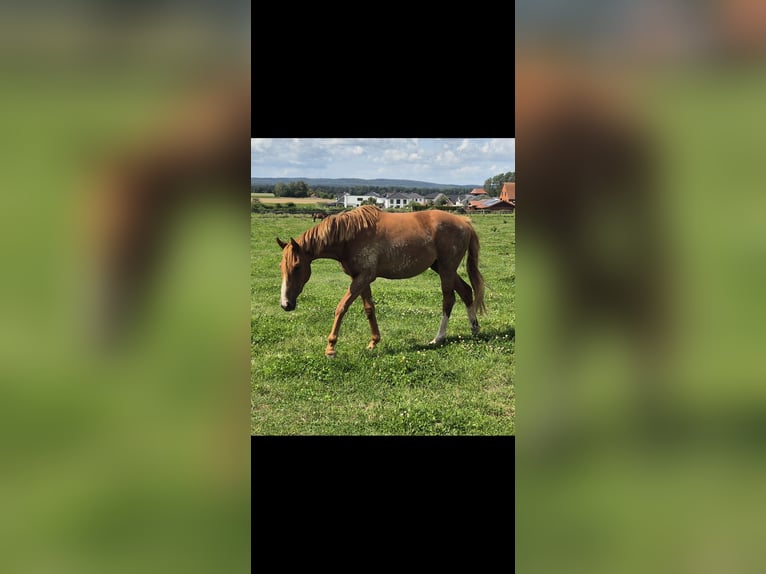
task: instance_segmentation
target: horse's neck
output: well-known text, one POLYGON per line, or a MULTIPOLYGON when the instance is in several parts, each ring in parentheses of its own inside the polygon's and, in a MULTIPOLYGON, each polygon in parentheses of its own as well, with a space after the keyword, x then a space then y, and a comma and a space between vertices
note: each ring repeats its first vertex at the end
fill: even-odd
POLYGON ((306 252, 310 253, 311 260, 327 258, 334 259, 339 259, 340 248, 322 244, 314 234, 309 231, 298 238, 298 242, 306 252))
POLYGON ((333 246, 327 246, 314 250, 310 249, 312 255, 312 259, 329 259, 340 260, 341 254, 341 246, 337 244, 333 246))

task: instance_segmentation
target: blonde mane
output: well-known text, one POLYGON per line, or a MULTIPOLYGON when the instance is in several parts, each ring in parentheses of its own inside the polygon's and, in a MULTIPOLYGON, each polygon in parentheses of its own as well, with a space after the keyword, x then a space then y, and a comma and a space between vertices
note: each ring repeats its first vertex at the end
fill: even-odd
POLYGON ((320 251, 329 245, 345 242, 354 239, 360 231, 370 228, 374 228, 378 221, 381 211, 377 206, 365 205, 352 210, 333 215, 325 219, 302 234, 297 241, 305 249, 315 252, 320 251))

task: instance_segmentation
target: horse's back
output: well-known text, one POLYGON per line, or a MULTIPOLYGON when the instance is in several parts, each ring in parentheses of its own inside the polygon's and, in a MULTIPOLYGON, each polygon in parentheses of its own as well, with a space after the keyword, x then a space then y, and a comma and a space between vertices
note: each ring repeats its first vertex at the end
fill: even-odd
POLYGON ((380 217, 380 223, 384 225, 413 228, 417 226, 428 229, 432 231, 437 228, 461 228, 470 227, 470 219, 441 210, 431 209, 407 213, 399 213, 381 212, 380 217))
POLYGON ((415 216, 421 216, 430 232, 435 242, 445 242, 451 248, 455 245, 467 248, 473 229, 471 222, 468 218, 460 216, 440 210, 428 210, 414 213, 415 216))
POLYGON ((440 210, 425 210, 417 212, 401 214, 382 212, 379 222, 379 229, 388 241, 395 245, 402 247, 406 246, 421 250, 433 259, 429 264, 435 261, 443 261, 450 266, 457 266, 467 251, 474 230, 469 219, 440 210))

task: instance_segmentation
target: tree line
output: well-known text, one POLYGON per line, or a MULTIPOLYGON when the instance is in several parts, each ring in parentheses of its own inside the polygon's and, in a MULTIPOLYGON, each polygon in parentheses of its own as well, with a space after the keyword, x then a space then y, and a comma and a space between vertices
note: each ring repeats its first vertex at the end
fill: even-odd
MULTIPOLYGON (((260 185, 251 185, 251 193, 271 193, 276 197, 288 197, 301 198, 315 196, 320 198, 333 199, 346 193, 353 195, 364 195, 372 191, 382 196, 397 192, 412 193, 417 193, 421 195, 426 195, 440 192, 446 195, 469 193, 474 187, 468 186, 441 188, 417 188, 397 186, 324 186, 316 186, 310 187, 303 181, 295 181, 293 182, 281 182, 271 185, 264 184, 260 185)), ((502 184, 506 182, 515 182, 515 172, 505 172, 486 179, 483 187, 489 196, 498 196, 502 188, 502 184)))

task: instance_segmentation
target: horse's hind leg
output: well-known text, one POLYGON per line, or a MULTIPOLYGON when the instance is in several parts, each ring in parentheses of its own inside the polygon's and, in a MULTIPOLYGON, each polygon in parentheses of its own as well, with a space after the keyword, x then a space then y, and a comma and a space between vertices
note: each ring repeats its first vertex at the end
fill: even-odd
POLYGON ((364 306, 365 313, 369 321, 371 332, 371 339, 367 348, 371 350, 375 348, 381 338, 375 314, 375 308, 370 287, 369 285, 364 288, 361 294, 364 306))
POLYGON ((450 273, 443 270, 438 274, 440 275, 443 299, 443 312, 439 330, 436 336, 429 344, 440 344, 445 340, 447 327, 451 313, 455 300, 455 279, 457 276, 455 272, 450 273))
POLYGON ((473 296, 472 289, 468 283, 459 276, 458 275, 455 283, 457 291, 465 305, 466 305, 469 323, 473 334, 475 335, 479 333, 480 329, 476 314, 472 307, 473 301, 473 296))

